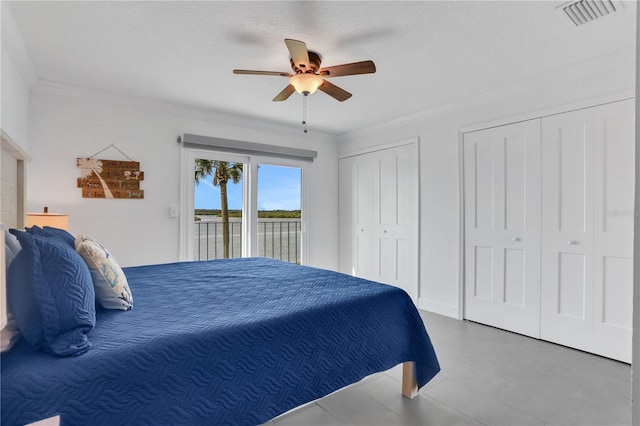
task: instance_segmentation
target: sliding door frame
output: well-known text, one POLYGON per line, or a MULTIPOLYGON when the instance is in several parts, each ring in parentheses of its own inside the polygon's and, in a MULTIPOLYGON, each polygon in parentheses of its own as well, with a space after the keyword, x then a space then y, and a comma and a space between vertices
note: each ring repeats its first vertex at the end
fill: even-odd
POLYGON ((191 148, 181 149, 180 210, 180 216, 179 261, 194 261, 194 242, 192 233, 193 214, 195 205, 194 194, 195 178, 193 169, 195 160, 201 158, 243 163, 243 182, 242 257, 253 257, 258 255, 257 228, 257 198, 258 164, 266 164, 280 166, 301 168, 301 230, 300 263, 307 264, 309 257, 308 225, 309 209, 309 197, 308 172, 309 162, 302 160, 287 159, 265 155, 248 155, 203 149, 191 148))

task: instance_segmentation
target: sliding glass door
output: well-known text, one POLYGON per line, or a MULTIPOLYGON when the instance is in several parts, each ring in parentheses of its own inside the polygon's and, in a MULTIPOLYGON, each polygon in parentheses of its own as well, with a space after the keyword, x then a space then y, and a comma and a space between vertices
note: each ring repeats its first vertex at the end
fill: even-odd
POLYGON ((244 171, 249 158, 243 157, 233 157, 216 155, 206 152, 193 158, 194 183, 193 188, 193 260, 205 260, 225 258, 242 257, 243 251, 244 171))
POLYGON ((183 218, 181 222, 181 255, 184 260, 204 260, 256 256, 267 257, 300 264, 305 262, 305 237, 303 177, 307 162, 266 157, 247 156, 194 149, 186 151, 183 160, 183 181, 189 190, 183 192, 183 218))
POLYGON ((257 190, 257 242, 258 256, 268 257, 294 263, 300 263, 301 251, 301 221, 302 169, 298 167, 276 165, 262 163, 258 165, 257 190))

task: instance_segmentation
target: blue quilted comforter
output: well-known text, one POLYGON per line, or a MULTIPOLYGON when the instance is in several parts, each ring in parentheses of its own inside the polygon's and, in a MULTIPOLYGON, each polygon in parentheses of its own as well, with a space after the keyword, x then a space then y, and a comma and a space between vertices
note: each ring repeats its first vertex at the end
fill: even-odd
POLYGON ((96 326, 88 336, 93 346, 88 352, 77 357, 62 358, 32 350, 23 341, 1 357, 1 418, 3 426, 23 424, 59 414, 63 425, 166 425, 260 424, 288 410, 402 362, 415 360, 419 386, 425 385, 439 370, 438 361, 418 312, 407 294, 399 289, 333 272, 261 258, 202 261, 124 268, 136 302, 132 311, 98 310, 96 326))

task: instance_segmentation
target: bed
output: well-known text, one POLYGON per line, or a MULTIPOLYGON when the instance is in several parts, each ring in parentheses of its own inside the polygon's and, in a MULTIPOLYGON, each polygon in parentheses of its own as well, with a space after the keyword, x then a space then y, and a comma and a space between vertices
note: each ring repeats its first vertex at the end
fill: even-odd
POLYGON ((243 258, 200 262, 187 262, 123 268, 136 301, 131 311, 108 310, 97 306, 95 327, 87 334, 92 347, 80 356, 61 357, 32 349, 23 339, 1 357, 1 425, 20 425, 59 414, 63 425, 172 424, 198 424, 251 425, 260 424, 302 404, 312 401, 373 374, 404 362, 406 379, 403 385, 409 393, 426 384, 440 370, 437 358, 423 323, 409 296, 401 289, 330 271, 263 258, 243 258))

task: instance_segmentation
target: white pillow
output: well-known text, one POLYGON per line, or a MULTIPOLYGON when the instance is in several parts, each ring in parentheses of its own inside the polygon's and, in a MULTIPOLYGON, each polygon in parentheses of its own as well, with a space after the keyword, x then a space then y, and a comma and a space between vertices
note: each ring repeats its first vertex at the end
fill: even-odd
POLYGON ((15 235, 11 234, 8 229, 4 231, 5 235, 4 237, 5 239, 5 265, 7 272, 12 261, 21 249, 21 246, 15 235))
POLYGON ((8 320, 4 327, 0 331, 0 352, 5 352, 12 348, 21 335, 11 314, 8 314, 8 320))
POLYGON ((75 242, 75 248, 87 264, 91 273, 95 290, 96 299, 104 308, 111 309, 130 310, 133 306, 133 298, 125 275, 122 269, 102 244, 90 237, 82 235, 77 235, 75 242))

